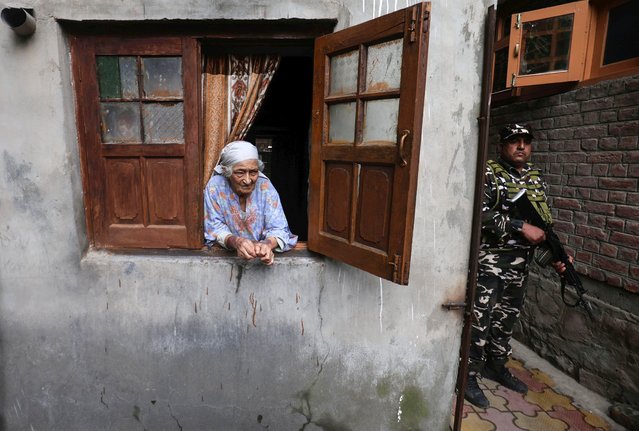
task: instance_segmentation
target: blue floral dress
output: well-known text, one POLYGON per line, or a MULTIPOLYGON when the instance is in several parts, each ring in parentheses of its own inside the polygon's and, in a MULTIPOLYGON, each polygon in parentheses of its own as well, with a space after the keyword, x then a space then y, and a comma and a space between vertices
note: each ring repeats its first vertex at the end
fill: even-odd
POLYGON ((245 212, 241 210, 239 198, 232 189, 228 179, 220 175, 213 175, 206 186, 204 193, 204 236, 208 243, 216 241, 225 248, 224 241, 230 235, 235 235, 255 241, 260 241, 270 237, 276 237, 279 246, 274 251, 288 251, 297 244, 297 236, 291 233, 277 192, 268 178, 261 173, 257 180, 255 189, 247 199, 245 212))

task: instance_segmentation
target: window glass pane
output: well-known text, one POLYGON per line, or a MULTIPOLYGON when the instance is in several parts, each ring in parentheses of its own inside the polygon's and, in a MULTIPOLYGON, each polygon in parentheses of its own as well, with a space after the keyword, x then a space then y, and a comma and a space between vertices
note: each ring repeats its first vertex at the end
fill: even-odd
POLYGON ((605 65, 625 60, 632 58, 639 57, 639 1, 635 0, 631 1, 610 9, 608 22, 603 63, 605 65))
POLYGON ((571 38, 574 18, 573 14, 559 16, 535 21, 525 22, 523 26, 520 68, 520 74, 525 75, 558 71, 567 69, 569 59, 571 38))
POLYGON ((137 103, 125 102, 118 102, 114 103, 100 103, 101 123, 101 134, 103 143, 141 143, 140 134, 139 106, 137 103))
POLYGON ((145 136, 144 142, 156 144, 169 143, 184 143, 183 103, 163 104, 155 103, 143 105, 143 116, 145 136))
POLYGON ((399 97, 394 99, 374 100, 365 102, 365 112, 363 132, 363 144, 386 144, 395 145, 397 138, 397 127, 399 107, 399 97))
POLYGON ((357 89, 359 50, 354 50, 349 52, 332 57, 330 61, 330 89, 329 94, 332 95, 356 93, 357 89))
POLYGON ((368 47, 366 82, 366 91, 381 91, 400 88, 402 57, 403 39, 397 39, 368 47))
POLYGON ((176 97, 181 98, 183 94, 182 81, 182 69, 180 57, 152 57, 142 59, 144 96, 147 98, 157 98, 176 97))
POLYGON ((129 99, 138 98, 139 94, 137 66, 137 62, 136 57, 119 57, 119 68, 122 92, 121 98, 129 99))
POLYGON ((329 142, 335 144, 350 144, 354 142, 355 130, 356 104, 354 101, 349 103, 345 103, 330 105, 329 108, 329 142))
POLYGON ((98 76, 100 99, 113 98, 121 98, 121 91, 119 67, 118 57, 114 56, 96 56, 97 70, 98 76))

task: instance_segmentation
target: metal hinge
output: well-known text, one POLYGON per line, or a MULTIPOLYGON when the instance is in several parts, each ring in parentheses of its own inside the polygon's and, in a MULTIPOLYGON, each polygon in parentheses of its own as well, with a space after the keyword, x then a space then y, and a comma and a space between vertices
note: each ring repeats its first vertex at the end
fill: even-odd
POLYGON ((511 83, 511 87, 515 87, 516 83, 516 75, 514 72, 512 75, 511 83))
POLYGON ((402 259, 401 255, 395 254, 393 258, 393 259, 394 260, 387 263, 393 267, 392 280, 393 282, 398 283, 400 282, 399 277, 400 279, 400 270, 402 267, 402 259))
POLYGON ((409 37, 410 42, 415 42, 416 40, 416 36, 415 31, 416 27, 417 15, 417 6, 412 9, 411 17, 409 25, 410 39, 409 37))
POLYGON ((423 31, 424 33, 428 32, 429 27, 428 22, 430 17, 430 13, 428 10, 424 10, 423 15, 423 31))
POLYGON ((520 29, 521 27, 521 15, 519 12, 516 16, 515 27, 516 29, 520 29))

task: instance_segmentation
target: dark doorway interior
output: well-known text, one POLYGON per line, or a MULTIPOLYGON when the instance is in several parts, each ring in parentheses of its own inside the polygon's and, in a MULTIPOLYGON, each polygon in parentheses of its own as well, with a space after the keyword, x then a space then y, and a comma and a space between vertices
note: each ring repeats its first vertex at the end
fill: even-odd
POLYGON ((313 73, 312 56, 283 56, 279 67, 268 89, 262 106, 246 138, 250 142, 257 145, 265 165, 265 173, 271 180, 280 195, 281 201, 292 232, 298 235, 301 241, 307 241, 307 199, 309 164, 309 145, 312 92, 312 77, 313 73))

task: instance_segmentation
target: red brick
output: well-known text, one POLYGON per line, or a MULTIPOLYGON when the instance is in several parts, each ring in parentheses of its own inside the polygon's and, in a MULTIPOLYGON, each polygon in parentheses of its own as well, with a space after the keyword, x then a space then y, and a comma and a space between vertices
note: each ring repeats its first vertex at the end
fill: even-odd
POLYGON ((571 176, 568 181, 568 185, 576 187, 586 187, 595 188, 599 185, 596 177, 587 177, 575 176, 571 176))
POLYGON ((623 121, 636 119, 639 118, 639 106, 635 106, 633 107, 625 108, 619 110, 618 117, 619 121, 623 121))
POLYGON ((590 155, 587 159, 589 163, 620 163, 622 160, 622 153, 616 152, 597 152, 599 153, 594 153, 590 155))
POLYGON ((610 173, 612 176, 619 177, 626 177, 628 172, 628 165, 620 164, 615 164, 610 166, 610 173))
POLYGON ((616 209, 616 215, 619 217, 630 219, 639 220, 639 207, 632 206, 618 205, 616 209))
POLYGON ((567 234, 574 233, 575 228, 573 224, 569 222, 558 221, 556 220, 553 225, 554 229, 556 232, 560 232, 567 233, 567 234))
POLYGON ((583 116, 583 124, 588 125, 598 124, 600 123, 599 118, 599 111, 593 111, 591 112, 586 112, 583 116))
POLYGON ((622 262, 616 259, 613 259, 598 255, 594 255, 593 258, 593 265, 594 265, 605 271, 609 271, 617 274, 626 275, 628 274, 628 270, 629 264, 625 262, 622 262))
POLYGON ((635 178, 639 177, 639 164, 633 164, 628 166, 628 176, 632 178, 634 177, 635 178))
POLYGON ((617 257, 618 251, 618 247, 614 245, 606 243, 602 243, 600 249, 600 253, 605 256, 612 257, 617 257))
POLYGON ((616 275, 607 274, 606 281, 607 284, 616 287, 621 287, 623 284, 623 280, 620 276, 616 275))
POLYGON ((604 137, 599 140, 599 148, 602 150, 616 150, 618 147, 618 138, 614 137, 604 137))
POLYGON ((607 202, 609 197, 609 192, 605 190, 600 190, 596 189, 591 191, 590 195, 590 199, 594 200, 595 201, 607 202))
POLYGON ((597 253, 599 252, 600 243, 599 242, 589 238, 584 239, 584 247, 583 245, 584 250, 585 250, 597 253))
POLYGON ((627 195, 626 202, 627 204, 634 205, 639 205, 639 193, 628 193, 627 195))
POLYGON ((614 97, 614 105, 617 107, 639 105, 639 92, 626 92, 628 93, 621 94, 614 97))
POLYGON ((636 249, 639 249, 639 236, 635 235, 626 234, 618 232, 612 232, 609 241, 613 243, 625 246, 636 249))
POLYGON ((639 121, 631 121, 625 123, 611 124, 609 127, 609 131, 610 135, 617 136, 635 136, 639 134, 639 121))
POLYGON ((617 112, 615 111, 604 111, 600 113, 600 122, 604 123, 607 122, 616 122, 617 120, 617 112))
POLYGON ((625 280, 624 286, 623 286, 625 290, 634 293, 639 293, 639 282, 631 280, 625 280))
POLYGON ((609 194, 608 202, 621 203, 625 203, 626 201, 626 197, 627 193, 626 192, 618 191, 611 191, 609 194))
POLYGON ((570 209, 577 210, 581 209, 581 206, 579 201, 575 199, 568 199, 559 197, 555 197, 553 200, 553 206, 557 208, 570 209))
POLYGON ((634 278, 637 279, 639 279, 639 266, 635 265, 631 265, 629 269, 629 275, 634 278))
POLYGON ((628 178, 613 178, 605 177, 599 179, 599 188, 622 190, 631 191, 637 191, 637 180, 628 178))
POLYGON ((592 260, 592 253, 583 251, 579 251, 576 253, 575 260, 578 262, 586 263, 590 263, 592 260))
POLYGON ((588 219, 588 214, 584 212, 575 212, 574 215, 574 220, 572 220, 576 223, 582 224, 586 224, 588 219))
POLYGON ((628 163, 639 163, 639 151, 630 151, 625 153, 623 158, 623 162, 628 163))
POLYGON ((594 138, 589 138, 591 139, 583 139, 581 142, 581 148, 585 151, 593 151, 597 149, 598 145, 598 140, 594 138))
MULTIPOLYGON (((625 233, 630 234, 639 235, 639 222, 631 221, 627 221, 625 224, 625 233)), ((616 229, 619 230, 621 229, 616 229)))
POLYGON ((604 228, 606 224, 606 216, 594 214, 590 214, 589 217, 589 226, 594 227, 600 228, 604 228))
MULTIPOLYGON (((574 136, 577 139, 582 138, 586 138, 603 137, 608 136, 608 126, 604 124, 604 125, 589 126, 581 127, 574 131, 574 136)), ((569 136, 562 139, 572 139, 573 136, 569 136)), ((630 135, 630 133, 626 133, 623 135, 630 135)))
POLYGON ((599 164, 594 164, 593 167, 592 171, 592 175, 597 176, 603 176, 607 175, 609 167, 609 166, 610 165, 601 163, 599 164))
POLYGON ((579 248, 583 247, 584 238, 579 236, 571 235, 570 236, 568 242, 569 245, 579 248))
MULTIPOLYGON (((607 232, 601 229, 589 226, 583 225, 577 225, 575 232, 576 234, 592 240, 599 240, 603 241, 607 240, 608 236, 607 232)), ((598 251, 598 247, 596 250, 589 249, 592 251, 598 251)))
POLYGON ((588 271, 587 274, 589 277, 594 279, 598 281, 605 281, 606 276, 604 272, 598 269, 592 267, 588 267, 588 271))
POLYGON ((625 222, 624 220, 615 218, 608 218, 607 221, 607 228, 612 230, 621 231, 623 230, 625 222))
POLYGON ((621 150, 633 150, 638 148, 639 147, 638 142, 639 141, 637 136, 627 136, 621 138, 619 144, 618 148, 621 150))
POLYGON ((591 164, 579 164, 577 167, 577 171, 575 172, 579 175, 581 175, 590 176, 592 173, 593 165, 591 164))
POLYGON ((595 202, 586 202, 584 205, 584 209, 588 212, 592 212, 601 214, 614 215, 615 204, 611 204, 595 202))
POLYGON ((639 251, 623 247, 619 247, 618 252, 617 258, 624 261, 629 262, 636 262, 639 257, 639 251))

